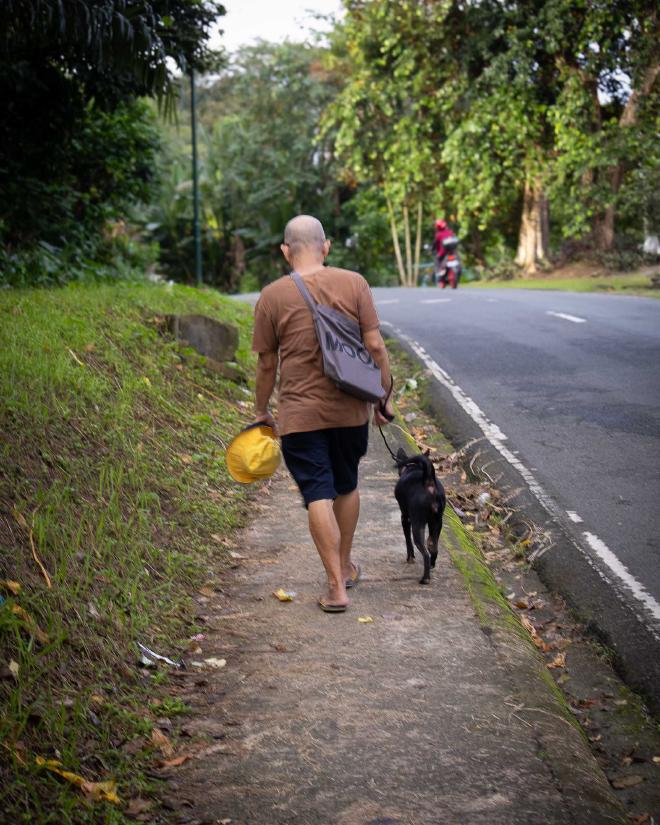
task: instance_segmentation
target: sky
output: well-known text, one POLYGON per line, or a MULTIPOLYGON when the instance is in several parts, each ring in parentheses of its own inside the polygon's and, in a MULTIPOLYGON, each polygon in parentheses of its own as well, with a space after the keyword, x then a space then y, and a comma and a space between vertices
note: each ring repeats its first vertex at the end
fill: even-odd
POLYGON ((304 41, 309 28, 322 29, 321 23, 314 20, 313 13, 338 13, 341 7, 341 0, 225 0, 226 15, 220 21, 219 28, 224 30, 223 36, 213 35, 211 42, 214 47, 222 45, 229 51, 235 51, 239 46, 250 43, 259 38, 272 41, 282 41, 287 38, 294 41, 304 41))

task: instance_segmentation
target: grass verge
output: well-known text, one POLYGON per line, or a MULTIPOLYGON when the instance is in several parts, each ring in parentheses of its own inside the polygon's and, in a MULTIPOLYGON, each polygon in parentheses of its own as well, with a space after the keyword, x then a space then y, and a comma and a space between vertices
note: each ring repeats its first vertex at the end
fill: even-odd
POLYGON ((578 292, 614 293, 659 298, 660 291, 651 287, 651 276, 640 273, 635 273, 628 275, 611 275, 564 278, 554 277, 527 279, 516 279, 504 281, 475 281, 464 284, 465 288, 479 288, 548 290, 578 292))
POLYGON ((139 669, 136 640, 175 659, 195 629, 191 589, 201 584, 212 560, 217 561, 223 537, 245 520, 245 492, 230 481, 222 458, 227 441, 247 420, 248 386, 225 380, 205 370, 203 357, 159 336, 153 316, 161 312, 200 313, 236 324, 241 332, 237 363, 250 374, 250 310, 214 293, 178 287, 128 285, 0 292, 0 708, 0 802, 6 821, 38 823, 121 823, 135 811, 146 810, 156 787, 152 733, 156 718, 186 711, 167 700, 167 671, 139 669), (54 760, 89 784, 82 787, 36 760, 54 760), (112 788, 93 784, 114 780, 120 803, 112 801, 112 788))

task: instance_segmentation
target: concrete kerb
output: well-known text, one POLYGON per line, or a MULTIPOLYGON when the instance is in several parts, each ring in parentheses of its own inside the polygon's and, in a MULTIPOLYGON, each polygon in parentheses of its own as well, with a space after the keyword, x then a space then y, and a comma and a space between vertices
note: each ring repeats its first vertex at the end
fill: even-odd
MULTIPOLYGON (((461 575, 484 633, 490 640, 494 654, 509 672, 514 674, 515 700, 508 711, 529 726, 537 744, 537 751, 547 762, 557 785, 576 825, 593 825, 597 823, 628 822, 626 815, 591 751, 583 731, 568 707, 561 692, 548 672, 546 664, 537 652, 529 635, 501 592, 474 539, 448 503, 445 515, 442 538, 454 566, 461 575)), ((393 453, 401 446, 409 452, 418 450, 412 436, 390 430, 387 438, 393 453)), ((405 424, 397 410, 397 422, 405 431, 405 424)))

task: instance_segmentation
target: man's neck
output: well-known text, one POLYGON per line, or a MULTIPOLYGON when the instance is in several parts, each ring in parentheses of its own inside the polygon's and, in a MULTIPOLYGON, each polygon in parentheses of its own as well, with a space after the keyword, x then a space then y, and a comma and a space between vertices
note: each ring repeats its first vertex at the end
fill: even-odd
POLYGON ((304 257, 295 261, 292 266, 292 270, 303 276, 315 273, 324 266, 324 260, 316 258, 306 258, 304 257))

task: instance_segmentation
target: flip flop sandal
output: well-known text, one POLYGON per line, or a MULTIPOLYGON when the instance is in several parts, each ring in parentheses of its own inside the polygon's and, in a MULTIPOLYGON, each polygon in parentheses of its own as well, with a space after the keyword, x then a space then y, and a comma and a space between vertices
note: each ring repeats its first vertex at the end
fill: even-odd
POLYGON ((335 604, 327 603, 323 599, 319 599, 318 604, 321 610, 327 613, 338 613, 345 612, 348 605, 335 604))
POLYGON ((353 572, 350 578, 346 580, 345 585, 346 589, 350 589, 356 586, 361 579, 361 573, 362 573, 360 565, 356 563, 353 563, 353 572))

